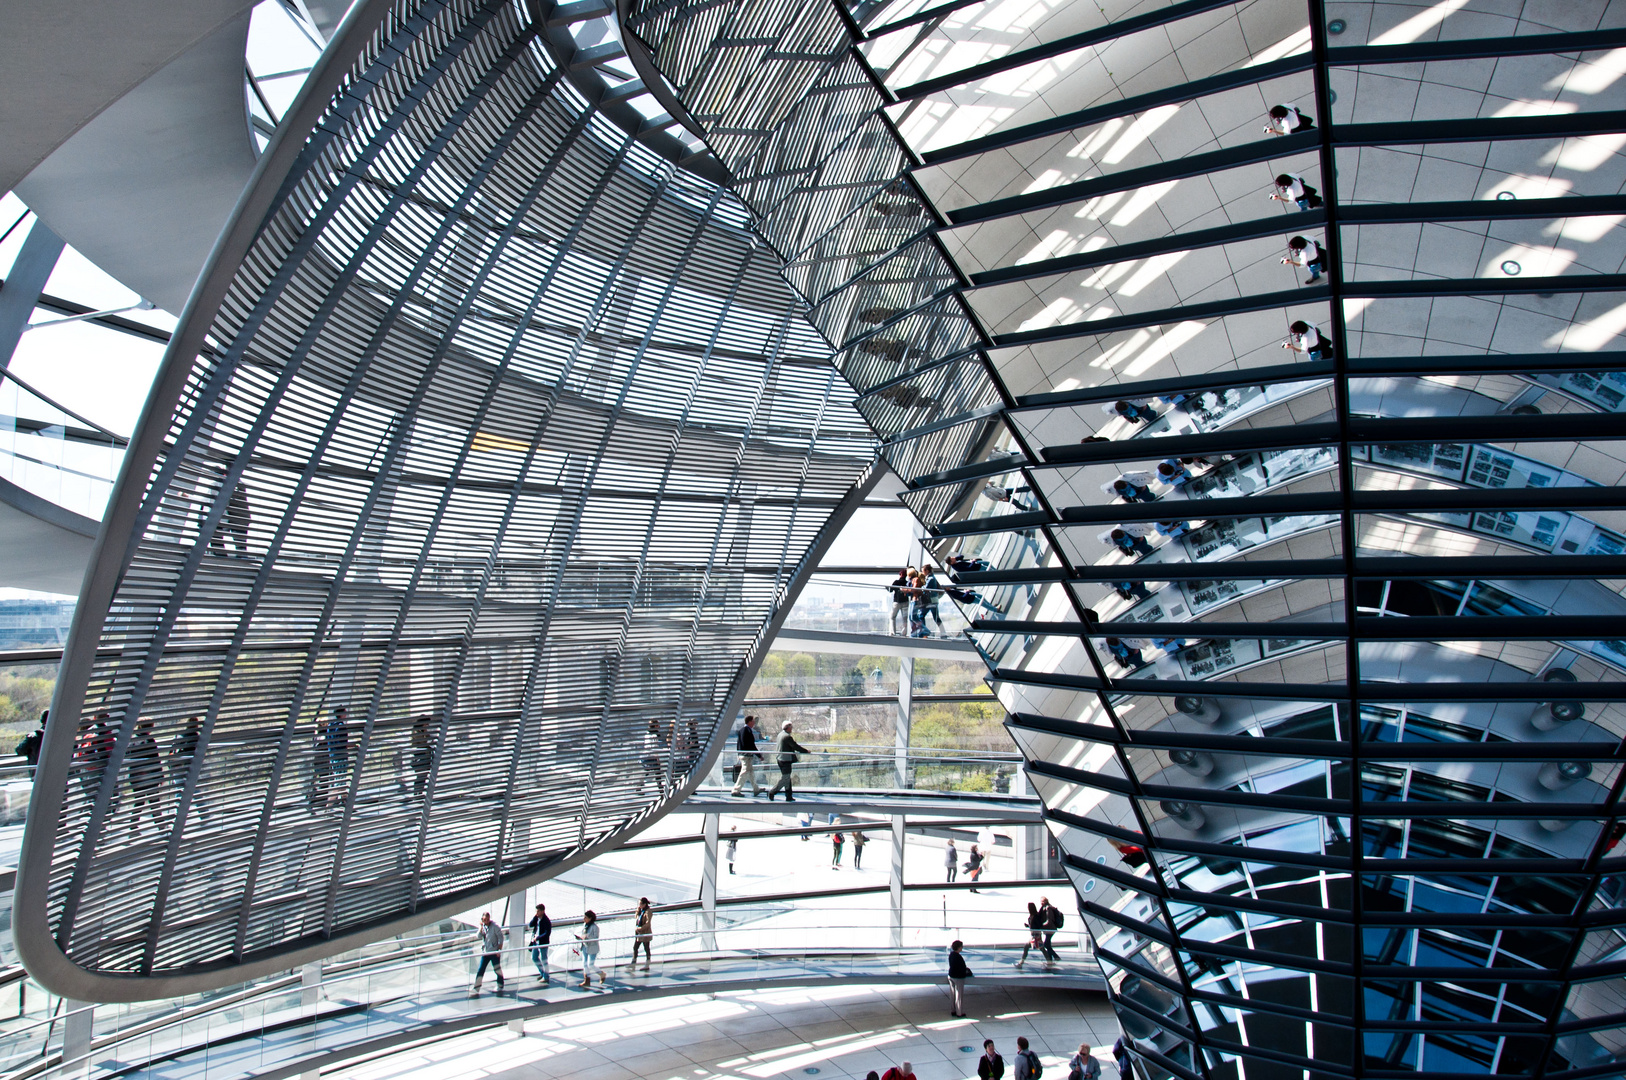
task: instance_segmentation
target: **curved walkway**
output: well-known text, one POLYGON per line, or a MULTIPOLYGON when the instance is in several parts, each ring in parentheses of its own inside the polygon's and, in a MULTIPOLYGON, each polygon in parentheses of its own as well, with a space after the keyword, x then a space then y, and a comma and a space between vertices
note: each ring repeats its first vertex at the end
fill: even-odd
MULTIPOLYGON (((346 984, 336 984, 327 1000, 274 1012, 252 1013, 232 1031, 211 1026, 207 1041, 164 1052, 154 1043, 148 1065, 107 1059, 91 1067, 90 1075, 213 1080, 283 1080, 397 1047, 557 1012, 599 1006, 613 998, 673 996, 799 986, 838 979, 849 985, 929 985, 943 981, 944 955, 940 948, 879 953, 830 951, 813 954, 739 953, 698 956, 656 964, 648 975, 627 976, 621 968, 600 987, 587 992, 567 984, 539 985, 535 977, 511 978, 507 990, 469 997, 466 978, 449 975, 365 1000, 365 981, 351 997, 346 984)), ((967 1006, 974 1013, 978 986, 1037 987, 1102 992, 1106 987, 1093 960, 1062 960, 1047 970, 1037 965, 1015 968, 1013 951, 971 948, 965 952, 976 977, 968 983, 967 1006)))

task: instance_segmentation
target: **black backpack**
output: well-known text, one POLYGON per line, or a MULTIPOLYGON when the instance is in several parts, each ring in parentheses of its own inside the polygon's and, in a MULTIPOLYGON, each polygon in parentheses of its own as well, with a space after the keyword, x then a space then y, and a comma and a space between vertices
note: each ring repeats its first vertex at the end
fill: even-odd
POLYGON ((1050 929, 1061 929, 1065 924, 1065 918, 1063 912, 1059 909, 1052 908, 1052 913, 1050 921, 1050 929))

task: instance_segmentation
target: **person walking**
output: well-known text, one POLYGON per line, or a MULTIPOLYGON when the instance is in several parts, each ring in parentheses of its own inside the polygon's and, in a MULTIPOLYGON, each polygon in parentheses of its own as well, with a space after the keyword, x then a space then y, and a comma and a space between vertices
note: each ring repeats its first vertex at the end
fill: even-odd
MULTIPOLYGON (((77 740, 74 754, 82 793, 87 801, 93 801, 98 797, 102 778, 117 740, 110 726, 110 712, 102 711, 96 714, 90 726, 83 731, 77 740)), ((118 789, 115 783, 109 800, 108 815, 112 814, 118 803, 118 789)))
MULTIPOLYGON (((166 765, 170 784, 178 806, 185 789, 188 774, 200 743, 202 722, 200 717, 193 715, 171 741, 166 757, 166 765)), ((205 812, 201 784, 194 792, 192 804, 198 810, 200 821, 205 812)))
POLYGON ((544 904, 538 903, 535 907, 535 913, 526 925, 530 936, 531 957, 537 969, 540 981, 549 983, 548 965, 552 926, 551 919, 547 916, 544 904))
POLYGON ((334 709, 325 731, 325 744, 328 761, 329 789, 327 806, 342 803, 346 795, 350 762, 348 742, 347 710, 343 705, 334 709))
MULTIPOLYGON (((963 942, 955 939, 951 944, 948 959, 948 980, 951 997, 951 1016, 964 1017, 964 984, 973 974, 966 963, 962 954, 963 942)), ((991 1043, 985 1043, 986 1047, 991 1047, 991 1043)), ((1002 1063, 1000 1068, 1001 1074, 1003 1070, 1002 1063)))
POLYGON ((1054 963, 1060 958, 1052 944, 1055 934, 1064 925, 1064 917, 1060 910, 1051 905, 1047 898, 1041 897, 1039 911, 1042 921, 1043 936, 1041 946, 1047 963, 1054 963))
POLYGON ((922 610, 921 625, 924 630, 928 618, 935 621, 938 635, 943 637, 943 625, 939 611, 939 607, 943 594, 943 589, 935 574, 934 566, 924 563, 921 569, 922 587, 920 602, 922 610))
POLYGON ((892 597, 893 603, 889 624, 891 633, 895 636, 907 635, 909 628, 910 607, 913 599, 912 592, 912 579, 917 569, 911 566, 903 569, 895 580, 887 587, 892 597))
POLYGON ((979 1080, 1001 1080, 1004 1074, 1004 1060, 997 1052, 992 1039, 986 1039, 983 1044, 984 1052, 978 1063, 978 1072, 979 1080))
POLYGON ((1100 1080, 1102 1070, 1100 1063, 1093 1055, 1091 1046, 1087 1043, 1081 1043, 1076 1054, 1069 1061, 1070 1070, 1067 1080, 1100 1080))
POLYGON ((736 749, 738 757, 738 769, 730 794, 737 797, 742 795, 742 785, 748 780, 750 785, 752 798, 758 796, 760 791, 755 772, 755 768, 760 756, 756 741, 756 716, 746 715, 736 741, 736 749))
MULTIPOLYGON (((969 880, 974 883, 980 879, 983 867, 984 857, 974 842, 970 847, 965 866, 969 880)), ((967 891, 974 893, 979 891, 974 886, 967 891)))
POLYGON ((1025 921, 1025 925, 1029 932, 1028 940, 1024 945, 1021 957, 1015 966, 1019 968, 1023 966, 1031 949, 1037 947, 1042 949, 1042 929, 1044 925, 1044 918, 1039 907, 1032 902, 1027 903, 1028 914, 1025 921))
POLYGON ((481 917, 481 921, 477 933, 477 942, 480 946, 482 955, 469 996, 475 996, 480 992, 485 972, 489 966, 495 974, 498 991, 503 990, 504 978, 501 966, 501 952, 505 937, 505 930, 494 922, 489 912, 484 912, 481 917))
POLYGON ((1029 1040, 1025 1037, 1017 1037, 1017 1043, 1018 1049, 1015 1055, 1015 1060, 1013 1080, 1040 1080, 1042 1073, 1042 1065, 1039 1061, 1038 1056, 1030 1049, 1029 1040))
POLYGON ((1121 1080, 1127 1080, 1131 1075, 1128 1047, 1124 1036, 1119 1036, 1112 1049, 1112 1054, 1120 1076, 1121 1080))
POLYGON ((635 913, 634 934, 634 946, 629 968, 636 965, 640 948, 642 948, 645 959, 644 967, 647 972, 652 959, 651 954, 653 909, 648 897, 642 897, 635 913))
POLYGON ((854 862, 854 870, 861 870, 861 864, 864 847, 867 842, 865 835, 860 831, 856 831, 852 833, 851 841, 853 846, 854 862))
POLYGON ((842 853, 845 839, 842 833, 838 832, 832 835, 833 856, 831 866, 835 871, 840 869, 842 853))
POLYGON ((946 844, 945 855, 946 883, 953 883, 956 879, 958 871, 958 853, 954 842, 951 837, 946 844))
POLYGON ((429 714, 422 714, 415 721, 410 735, 411 763, 414 775, 414 796, 421 798, 425 792, 433 760, 431 718, 429 714))
POLYGON ((792 723, 786 720, 776 741, 776 760, 781 776, 768 793, 768 800, 773 801, 774 795, 783 789, 786 802, 793 802, 792 773, 793 766, 799 760, 798 755, 811 752, 796 741, 792 733, 792 723))
POLYGON ((583 966, 581 988, 590 988, 592 975, 597 974, 601 987, 604 981, 604 974, 597 968, 600 934, 596 915, 591 909, 584 912, 582 928, 574 935, 580 943, 578 949, 583 966))
POLYGON ((130 834, 137 834, 144 811, 151 814, 155 829, 162 829, 161 807, 164 770, 159 748, 154 735, 154 723, 150 717, 140 717, 126 751, 129 779, 133 795, 131 809, 130 834))
POLYGON ((726 860, 729 874, 734 876, 737 853, 738 839, 734 834, 738 826, 731 826, 730 830, 731 834, 726 845, 726 860))
POLYGON ((912 1062, 904 1061, 898 1066, 891 1067, 881 1076, 880 1080, 917 1080, 912 1070, 912 1062))
POLYGON ((23 738, 15 748, 15 753, 19 756, 23 757, 28 768, 30 780, 34 777, 43 744, 44 729, 49 715, 49 709, 42 712, 36 729, 23 738))

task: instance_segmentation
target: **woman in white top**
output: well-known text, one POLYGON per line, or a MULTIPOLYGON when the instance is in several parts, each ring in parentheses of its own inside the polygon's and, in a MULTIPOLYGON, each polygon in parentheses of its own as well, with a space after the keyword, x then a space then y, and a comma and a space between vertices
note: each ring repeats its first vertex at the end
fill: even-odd
POLYGON ((579 950, 583 964, 583 980, 580 986, 588 989, 591 985, 591 975, 597 974, 601 986, 604 981, 604 974, 597 968, 596 959, 598 954, 600 933, 594 912, 590 910, 584 912, 583 928, 574 935, 580 941, 579 950))

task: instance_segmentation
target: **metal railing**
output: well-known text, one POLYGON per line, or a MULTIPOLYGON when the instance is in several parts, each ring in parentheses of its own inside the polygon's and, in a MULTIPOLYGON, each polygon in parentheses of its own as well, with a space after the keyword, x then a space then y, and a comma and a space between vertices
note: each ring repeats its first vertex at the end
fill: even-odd
MULTIPOLYGON (((894 747, 860 744, 803 742, 813 753, 803 755, 794 768, 794 781, 798 790, 810 791, 820 789, 881 791, 898 790, 1011 794, 1013 778, 1021 768, 1021 754, 911 748, 901 753, 894 747)), ((701 788, 732 787, 739 753, 726 750, 701 788)), ((766 742, 756 769, 759 786, 769 787, 779 776, 772 745, 766 742)))
MULTIPOLYGON (((482 953, 472 926, 396 937, 294 972, 284 972, 217 991, 154 1002, 80 1006, 36 989, 19 1015, 0 1023, 0 1077, 9 1080, 55 1077, 98 1063, 118 1075, 185 1054, 204 1052, 203 1075, 209 1075, 208 1053, 230 1045, 235 1056, 255 1052, 244 1048, 297 1025, 357 1013, 345 1037, 360 1041, 403 1026, 401 1013, 369 1014, 377 1005, 414 999, 454 999, 467 991, 482 953), (89 1061, 63 1062, 63 1032, 70 1015, 93 1008, 89 1061)), ((1008 920, 950 903, 946 896, 941 907, 906 908, 901 949, 893 945, 892 909, 884 907, 807 907, 783 898, 747 898, 719 901, 713 914, 696 901, 659 908, 650 942, 655 960, 632 971, 633 913, 621 910, 601 917, 596 966, 612 984, 629 991, 648 975, 678 971, 703 986, 708 973, 733 980, 791 978, 806 971, 859 974, 939 963, 949 941, 965 940, 974 970, 989 976, 996 966, 1019 964, 1028 935, 1015 902, 1008 920)), ((1024 975, 1087 978, 1098 974, 1086 934, 1076 926, 1055 933, 1052 945, 1060 959, 1048 965, 1037 948, 1025 959, 1024 975)), ((582 918, 555 919, 547 965, 557 988, 581 978, 582 962, 576 937, 582 918)), ((529 991, 539 987, 535 955, 522 926, 509 926, 501 958, 506 982, 529 991)), ((31 985, 19 969, 0 975, 0 987, 31 985)), ((885 894, 885 886, 861 891, 885 894)))

